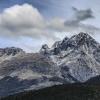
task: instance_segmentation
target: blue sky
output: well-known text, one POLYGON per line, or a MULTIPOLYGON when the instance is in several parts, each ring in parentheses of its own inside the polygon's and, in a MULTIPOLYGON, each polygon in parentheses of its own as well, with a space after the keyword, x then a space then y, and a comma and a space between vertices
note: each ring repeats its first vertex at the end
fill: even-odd
POLYGON ((10 47, 12 46, 19 47, 26 51, 27 52, 38 52, 42 45, 46 43, 50 46, 56 41, 59 40, 63 39, 66 36, 70 37, 71 36, 75 34, 77 34, 82 31, 85 32, 89 33, 91 35, 99 42, 100 42, 99 38, 100 36, 100 23, 99 25, 100 19, 100 0, 0 0, 0 42, 1 48, 4 47, 10 47))

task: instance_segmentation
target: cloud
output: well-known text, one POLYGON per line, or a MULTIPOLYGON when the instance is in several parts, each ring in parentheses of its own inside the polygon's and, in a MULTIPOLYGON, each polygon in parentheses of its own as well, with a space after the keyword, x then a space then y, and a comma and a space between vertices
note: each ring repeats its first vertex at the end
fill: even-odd
POLYGON ((9 37, 16 38, 23 36, 35 38, 46 37, 52 38, 55 37, 53 33, 58 31, 64 31, 62 30, 66 28, 65 27, 63 23, 64 23, 64 20, 59 18, 53 18, 53 19, 49 21, 45 20, 41 14, 39 13, 37 9, 32 6, 28 4, 23 4, 25 5, 15 5, 12 7, 8 8, 3 11, 4 12, 0 14, 0 34, 4 35, 9 37))
POLYGON ((54 33, 61 32, 61 35, 64 32, 73 32, 75 31, 80 32, 80 31, 92 33, 96 31, 100 31, 99 28, 97 28, 93 26, 85 24, 82 22, 90 18, 94 18, 91 9, 79 10, 78 9, 74 7, 72 8, 74 12, 74 17, 68 20, 62 19, 58 17, 55 17, 50 20, 45 20, 43 16, 40 14, 38 10, 31 5, 27 4, 22 4, 24 5, 15 5, 9 8, 6 8, 0 15, 0 35, 3 35, 12 38, 17 38, 17 39, 21 37, 30 37, 34 39, 39 38, 45 37, 48 38, 57 39, 56 34, 54 33))
POLYGON ((75 19, 75 20, 79 21, 83 21, 90 18, 94 18, 93 13, 91 9, 81 10, 76 9, 78 8, 73 7, 72 8, 75 13, 74 15, 75 19))
MULTIPOLYGON (((46 43, 50 45, 51 46, 54 42, 55 41, 61 39, 68 34, 68 35, 71 34, 78 32, 77 33, 81 31, 91 33, 99 33, 100 31, 100 29, 95 27, 91 25, 84 24, 84 21, 90 18, 94 18, 93 14, 91 9, 79 10, 78 9, 74 7, 72 8, 74 12, 73 18, 72 18, 68 20, 57 17, 55 17, 49 20, 47 20, 42 16, 38 10, 31 5, 27 4, 22 4, 24 5, 15 5, 9 8, 6 8, 0 15, 0 36, 6 36, 7 38, 11 38, 15 40, 15 39, 19 41, 20 40, 21 42, 21 38, 24 37, 28 37, 34 40, 33 42, 29 42, 32 44, 35 40, 36 41, 37 46, 35 46, 35 44, 33 44, 34 46, 30 45, 25 42, 16 43, 17 46, 24 48, 28 51, 30 52, 34 50, 37 51, 43 43, 46 43), (33 50, 28 50, 31 49, 33 50), (30 49, 27 49, 28 48, 30 49)), ((27 41, 26 39, 25 41, 27 41)))
POLYGON ((42 29, 41 28, 43 29, 45 26, 45 22, 43 18, 37 10, 38 9, 34 8, 31 6, 27 4, 25 4, 21 6, 17 5, 14 6, 10 8, 5 9, 3 13, 0 15, 0 26, 2 27, 0 27, 3 32, 2 33, 4 34, 8 34, 10 37, 10 35, 15 36, 28 35, 32 34, 32 32, 36 31, 37 33, 38 29, 42 29))
POLYGON ((98 33, 100 32, 100 29, 94 26, 88 24, 84 24, 84 20, 85 21, 88 19, 96 18, 93 16, 93 13, 91 9, 80 10, 76 9, 78 8, 72 7, 72 9, 74 12, 73 18, 70 19, 72 20, 66 20, 64 24, 65 24, 65 26, 71 30, 75 31, 76 29, 79 33, 81 31, 86 32, 91 34, 98 33))
POLYGON ((99 30, 99 29, 90 25, 86 25, 81 22, 83 21, 90 18, 94 18, 92 14, 92 13, 91 9, 82 10, 78 10, 78 9, 74 7, 72 8, 74 12, 75 13, 73 18, 71 20, 67 20, 57 17, 52 18, 51 20, 47 20, 40 14, 38 10, 31 5, 27 4, 22 4, 24 5, 15 5, 11 7, 4 10, 3 13, 0 14, 0 34, 8 37, 13 38, 28 37, 36 39, 36 38, 40 38, 44 37, 48 38, 57 39, 56 35, 54 34, 57 32, 70 32, 78 30, 81 31, 90 32, 91 30, 94 31, 99 30))

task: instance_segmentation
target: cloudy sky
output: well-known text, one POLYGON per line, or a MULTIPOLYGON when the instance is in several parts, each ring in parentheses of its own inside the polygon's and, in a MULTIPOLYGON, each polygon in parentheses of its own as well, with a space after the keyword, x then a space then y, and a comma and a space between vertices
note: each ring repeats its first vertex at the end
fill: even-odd
POLYGON ((99 43, 100 41, 100 0, 0 0, 0 48, 7 47, 12 47, 12 46, 21 48, 27 52, 35 52, 39 50, 43 44, 47 44, 50 46, 56 41, 63 39, 66 36, 70 37, 75 34, 77 34, 80 32, 86 32, 93 36, 99 43))

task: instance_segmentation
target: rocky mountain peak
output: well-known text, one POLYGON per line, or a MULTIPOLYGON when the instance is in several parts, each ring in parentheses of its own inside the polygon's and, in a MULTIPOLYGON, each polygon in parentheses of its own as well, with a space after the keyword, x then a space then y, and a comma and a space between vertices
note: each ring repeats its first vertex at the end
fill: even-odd
POLYGON ((13 48, 8 48, 0 49, 0 55, 4 55, 5 56, 0 56, 0 79, 1 77, 0 83, 0 87, 2 87, 0 90, 0 96, 5 95, 7 95, 9 92, 12 93, 26 90, 27 89, 37 89, 53 85, 61 84, 70 83, 84 82, 93 77, 100 75, 100 44, 95 41, 91 36, 86 33, 82 33, 82 32, 78 34, 73 36, 70 38, 65 37, 62 41, 58 41, 54 43, 54 45, 50 48, 46 45, 47 44, 43 45, 39 53, 35 54, 26 53, 20 54, 19 52, 23 51, 21 49, 12 47, 13 48), (18 54, 18 56, 13 56, 11 55, 15 55, 18 54), (13 91, 11 92, 11 90, 15 90, 13 91), (12 56, 7 56, 10 55, 12 56))
POLYGON ((69 39, 68 44, 72 46, 76 46, 74 47, 78 46, 78 47, 83 45, 86 44, 88 45, 86 46, 91 45, 94 43, 96 43, 97 45, 97 43, 90 35, 86 33, 81 32, 78 34, 73 36, 69 39))
POLYGON ((68 43, 66 42, 70 39, 66 36, 62 41, 62 43, 68 43))
POLYGON ((49 51, 49 48, 47 44, 46 44, 42 45, 42 46, 39 52, 40 53, 44 55, 48 55, 49 54, 48 49, 49 51))
POLYGON ((80 32, 78 35, 78 36, 84 38, 82 37, 88 38, 92 37, 88 34, 83 32, 80 32))
POLYGON ((48 45, 46 44, 44 44, 44 46, 43 44, 41 49, 49 49, 48 45))
POLYGON ((92 77, 100 74, 100 44, 95 41, 89 34, 81 32, 81 33, 78 34, 73 36, 70 38, 65 37, 61 42, 57 42, 54 44, 54 48, 51 49, 51 48, 47 50, 42 53, 43 54, 50 57, 52 60, 53 61, 59 66, 60 66, 61 69, 65 76, 70 74, 71 76, 80 81, 83 82, 92 77), (50 55, 47 55, 48 54, 50 55))
POLYGON ((0 56, 7 55, 7 56, 11 55, 14 56, 19 53, 24 52, 22 49, 14 47, 9 47, 5 48, 1 48, 0 51, 0 56))
POLYGON ((80 32, 80 33, 71 37, 71 39, 78 42, 82 41, 86 41, 93 40, 93 39, 90 35, 86 33, 80 32))
POLYGON ((53 44, 52 48, 56 48, 60 46, 58 45, 60 45, 62 41, 57 41, 53 44))
POLYGON ((87 46, 92 45, 93 47, 95 43, 97 46, 97 42, 88 34, 83 32, 78 33, 80 34, 75 35, 70 38, 66 37, 61 41, 59 41, 55 42, 51 48, 48 48, 48 46, 46 44, 42 46, 41 51, 40 49, 40 53, 44 54, 48 55, 46 54, 51 54, 58 55, 61 51, 65 51, 69 48, 74 49, 74 48, 82 46, 86 44, 87 46))

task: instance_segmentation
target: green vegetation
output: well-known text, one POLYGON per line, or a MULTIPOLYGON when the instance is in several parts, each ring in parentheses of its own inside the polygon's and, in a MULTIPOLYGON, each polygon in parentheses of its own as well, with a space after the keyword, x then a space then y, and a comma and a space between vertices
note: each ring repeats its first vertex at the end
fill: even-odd
POLYGON ((100 84, 98 83, 86 83, 82 84, 78 83, 79 84, 75 84, 63 85, 55 86, 43 89, 32 91, 25 92, 12 95, 9 96, 5 98, 0 99, 3 100, 100 100, 100 84))

